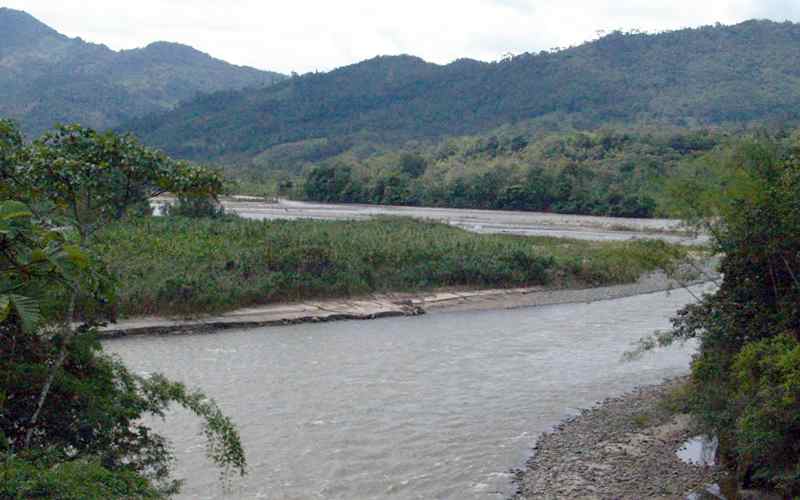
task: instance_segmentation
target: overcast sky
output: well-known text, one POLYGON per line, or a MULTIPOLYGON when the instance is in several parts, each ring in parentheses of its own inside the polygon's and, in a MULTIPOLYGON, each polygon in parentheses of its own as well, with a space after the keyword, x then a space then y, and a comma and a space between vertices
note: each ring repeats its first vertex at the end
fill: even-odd
POLYGON ((230 62, 283 72, 325 71, 381 54, 414 54, 432 62, 445 63, 461 57, 495 61, 508 53, 530 52, 576 44, 595 38, 599 30, 632 29, 655 31, 717 23, 731 24, 752 18, 800 21, 800 0, 381 0, 0 0, 0 6, 25 10, 62 33, 119 49, 136 48, 158 40, 181 42, 230 62))

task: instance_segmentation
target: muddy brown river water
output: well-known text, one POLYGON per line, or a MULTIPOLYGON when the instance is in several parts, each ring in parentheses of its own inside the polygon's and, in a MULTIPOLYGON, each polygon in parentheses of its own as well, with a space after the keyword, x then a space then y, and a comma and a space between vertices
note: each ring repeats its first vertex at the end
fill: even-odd
POLYGON ((204 389, 237 421, 249 457, 250 473, 227 494, 222 493, 216 469, 206 461, 198 423, 179 410, 154 426, 172 440, 178 455, 177 476, 186 479, 183 498, 349 499, 476 499, 505 498, 513 491, 509 470, 523 465, 538 435, 582 408, 640 385, 687 373, 693 345, 663 349, 633 362, 622 362, 622 354, 641 336, 669 326, 668 318, 692 298, 685 290, 585 304, 571 304, 502 311, 458 312, 360 322, 344 322, 222 332, 208 335, 121 338, 105 341, 105 346, 140 373, 162 372, 170 377, 204 389))

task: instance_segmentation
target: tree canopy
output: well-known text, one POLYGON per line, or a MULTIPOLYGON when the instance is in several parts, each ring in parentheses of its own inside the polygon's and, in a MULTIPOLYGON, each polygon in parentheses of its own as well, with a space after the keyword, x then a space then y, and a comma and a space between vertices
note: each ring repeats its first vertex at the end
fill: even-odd
POLYGON ((247 163, 257 157, 283 162, 290 153, 309 159, 332 153, 350 144, 398 147, 410 141, 437 141, 445 137, 483 133, 506 124, 523 125, 536 132, 593 129, 606 125, 635 124, 689 127, 797 121, 800 97, 797 84, 800 56, 795 48, 800 35, 799 24, 750 21, 732 26, 710 26, 655 34, 615 32, 594 41, 558 51, 522 54, 493 64, 463 59, 441 67, 410 56, 379 57, 326 73, 304 75, 267 88, 215 93, 198 97, 167 113, 153 115, 127 123, 121 129, 133 131, 146 142, 181 158, 247 163))
POLYGON ((165 189, 183 195, 216 196, 221 188, 221 178, 213 171, 179 162, 141 146, 131 138, 99 133, 76 126, 61 127, 28 146, 10 122, 0 122, 0 337, 0 496, 5 498, 42 497, 105 499, 111 497, 161 498, 177 491, 181 483, 170 477, 173 456, 164 438, 152 432, 141 420, 146 415, 164 416, 169 404, 180 404, 200 417, 208 442, 207 455, 227 472, 245 473, 246 461, 236 428, 211 399, 157 375, 144 378, 129 371, 120 361, 103 353, 96 332, 115 299, 115 281, 88 243, 98 224, 128 216, 130 209, 165 189))
POLYGON ((595 132, 552 133, 535 138, 524 135, 513 129, 499 130, 497 134, 452 138, 431 146, 419 146, 410 151, 403 150, 380 153, 363 159, 347 154, 305 168, 305 174, 298 185, 304 185, 302 195, 309 200, 328 202, 351 202, 492 209, 526 210, 613 216, 650 217, 665 211, 659 208, 667 178, 681 170, 683 164, 706 154, 731 140, 726 132, 703 130, 631 130, 606 128, 595 132))

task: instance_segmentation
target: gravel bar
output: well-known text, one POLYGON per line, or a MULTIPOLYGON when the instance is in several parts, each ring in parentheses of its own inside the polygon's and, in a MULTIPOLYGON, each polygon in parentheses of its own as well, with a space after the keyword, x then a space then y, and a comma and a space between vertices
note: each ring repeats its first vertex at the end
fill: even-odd
POLYGON ((542 435, 534 449, 534 454, 523 471, 518 471, 517 482, 519 490, 514 500, 533 499, 685 499, 690 493, 703 490, 718 479, 719 471, 713 466, 688 465, 678 458, 676 451, 689 439, 696 435, 689 416, 672 411, 663 402, 674 389, 686 381, 684 377, 659 385, 640 388, 622 397, 609 399, 556 427, 553 432, 542 435))

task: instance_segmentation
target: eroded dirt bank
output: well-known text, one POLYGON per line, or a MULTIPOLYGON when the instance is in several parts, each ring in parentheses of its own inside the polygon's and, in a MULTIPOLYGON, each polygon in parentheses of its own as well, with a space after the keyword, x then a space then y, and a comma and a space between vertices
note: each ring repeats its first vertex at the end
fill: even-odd
POLYGON ((154 317, 126 319, 101 329, 103 336, 188 333, 208 333, 227 329, 286 325, 310 322, 319 322, 343 320, 367 320, 381 318, 453 311, 511 309, 515 308, 609 300, 641 294, 669 291, 683 285, 707 282, 716 275, 707 270, 689 283, 678 283, 659 272, 646 275, 633 284, 579 289, 550 289, 542 287, 467 291, 446 291, 412 294, 386 294, 350 299, 336 299, 272 305, 243 309, 220 315, 187 319, 154 317))

